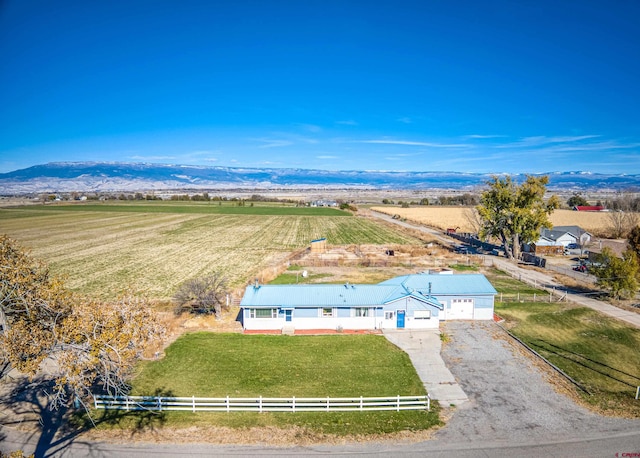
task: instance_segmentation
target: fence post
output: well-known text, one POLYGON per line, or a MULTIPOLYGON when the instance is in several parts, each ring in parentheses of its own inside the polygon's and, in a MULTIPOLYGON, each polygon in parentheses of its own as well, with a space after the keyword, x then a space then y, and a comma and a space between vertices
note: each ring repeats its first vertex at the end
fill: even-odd
POLYGON ((158 410, 161 411, 162 411, 162 406, 161 397, 158 396, 157 398, 157 402, 158 410))
POLYGON ((401 411, 400 410, 400 396, 398 393, 397 398, 397 412, 401 411))
POLYGON ((130 400, 129 396, 126 396, 125 399, 126 410, 128 411, 130 410, 129 405, 129 398, 130 400))
POLYGON ((226 397, 226 406, 227 414, 230 410, 230 402, 228 394, 226 397))
POLYGON ((430 408, 430 395, 428 394, 426 395, 427 399, 427 409, 429 412, 430 408))
POLYGON ((636 391, 636 394, 635 399, 638 400, 640 396, 640 387, 639 385, 636 391))
POLYGON ((330 399, 328 395, 327 397, 327 405, 326 407, 328 412, 330 409, 330 399))
POLYGON ((195 414, 196 410, 195 399, 195 395, 192 395, 192 410, 195 414))
POLYGON ((362 412, 363 408, 363 396, 360 396, 360 409, 362 412))
POLYGON ((259 400, 259 413, 262 413, 262 395, 260 395, 259 400))
POLYGON ((292 399, 292 411, 295 412, 295 396, 293 396, 292 399))
POLYGON ((97 410, 98 407, 97 398, 94 394, 93 399, 94 397, 94 408, 97 410))

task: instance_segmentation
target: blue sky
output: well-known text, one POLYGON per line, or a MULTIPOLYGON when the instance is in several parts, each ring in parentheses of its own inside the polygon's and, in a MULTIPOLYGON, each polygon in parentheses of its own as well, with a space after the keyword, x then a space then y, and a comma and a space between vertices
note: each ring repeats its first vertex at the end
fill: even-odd
POLYGON ((124 161, 220 166, 317 168, 331 170, 392 170, 530 173, 579 170, 608 173, 640 173, 640 3, 636 1, 460 1, 438 0, 408 1, 275 1, 168 1, 156 0, 66 1, 0 0, 0 173, 54 161, 124 161))

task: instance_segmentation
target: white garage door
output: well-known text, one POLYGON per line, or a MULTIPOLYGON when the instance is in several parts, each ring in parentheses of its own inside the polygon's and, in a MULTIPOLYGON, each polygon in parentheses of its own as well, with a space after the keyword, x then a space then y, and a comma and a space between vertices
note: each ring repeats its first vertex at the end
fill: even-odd
POLYGON ((452 299, 451 304, 451 308, 448 312, 447 319, 473 319, 474 303, 474 299, 452 299))

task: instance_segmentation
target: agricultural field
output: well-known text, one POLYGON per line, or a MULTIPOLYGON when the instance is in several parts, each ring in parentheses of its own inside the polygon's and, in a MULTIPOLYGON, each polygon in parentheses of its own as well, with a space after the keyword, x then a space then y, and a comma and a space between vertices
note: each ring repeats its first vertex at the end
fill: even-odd
MULTIPOLYGON (((473 225, 473 219, 470 215, 473 209, 469 207, 452 207, 426 206, 407 208, 387 206, 383 207, 372 207, 371 210, 391 215, 398 215, 402 218, 443 230, 456 227, 459 232, 476 232, 477 228, 473 225)), ((551 223, 555 226, 577 225, 594 234, 602 234, 610 226, 608 212, 581 212, 560 209, 553 212, 550 216, 551 223)))
POLYGON ((371 221, 338 210, 325 208, 267 207, 238 207, 188 203, 164 205, 145 202, 133 205, 102 204, 55 206, 36 206, 0 209, 0 233, 6 234, 30 250, 33 256, 46 262, 55 274, 66 275, 69 288, 105 299, 113 298, 123 292, 130 290, 157 300, 169 299, 181 283, 189 279, 205 276, 215 271, 224 272, 233 288, 240 288, 266 268, 283 268, 291 252, 305 248, 312 239, 326 237, 330 245, 361 243, 366 244, 421 244, 420 240, 404 235, 397 230, 380 226, 371 221), (225 208, 233 213, 212 213, 212 209, 225 208))

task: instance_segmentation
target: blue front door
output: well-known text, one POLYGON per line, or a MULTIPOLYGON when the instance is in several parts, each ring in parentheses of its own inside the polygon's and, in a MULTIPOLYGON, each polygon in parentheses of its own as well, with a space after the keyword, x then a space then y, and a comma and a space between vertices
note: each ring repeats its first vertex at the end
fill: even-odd
POLYGON ((292 311, 291 309, 287 309, 286 311, 285 309, 285 316, 286 322, 291 322, 292 320, 292 311))
POLYGON ((397 313, 397 328, 404 328, 405 326, 405 310, 398 310, 397 313))

